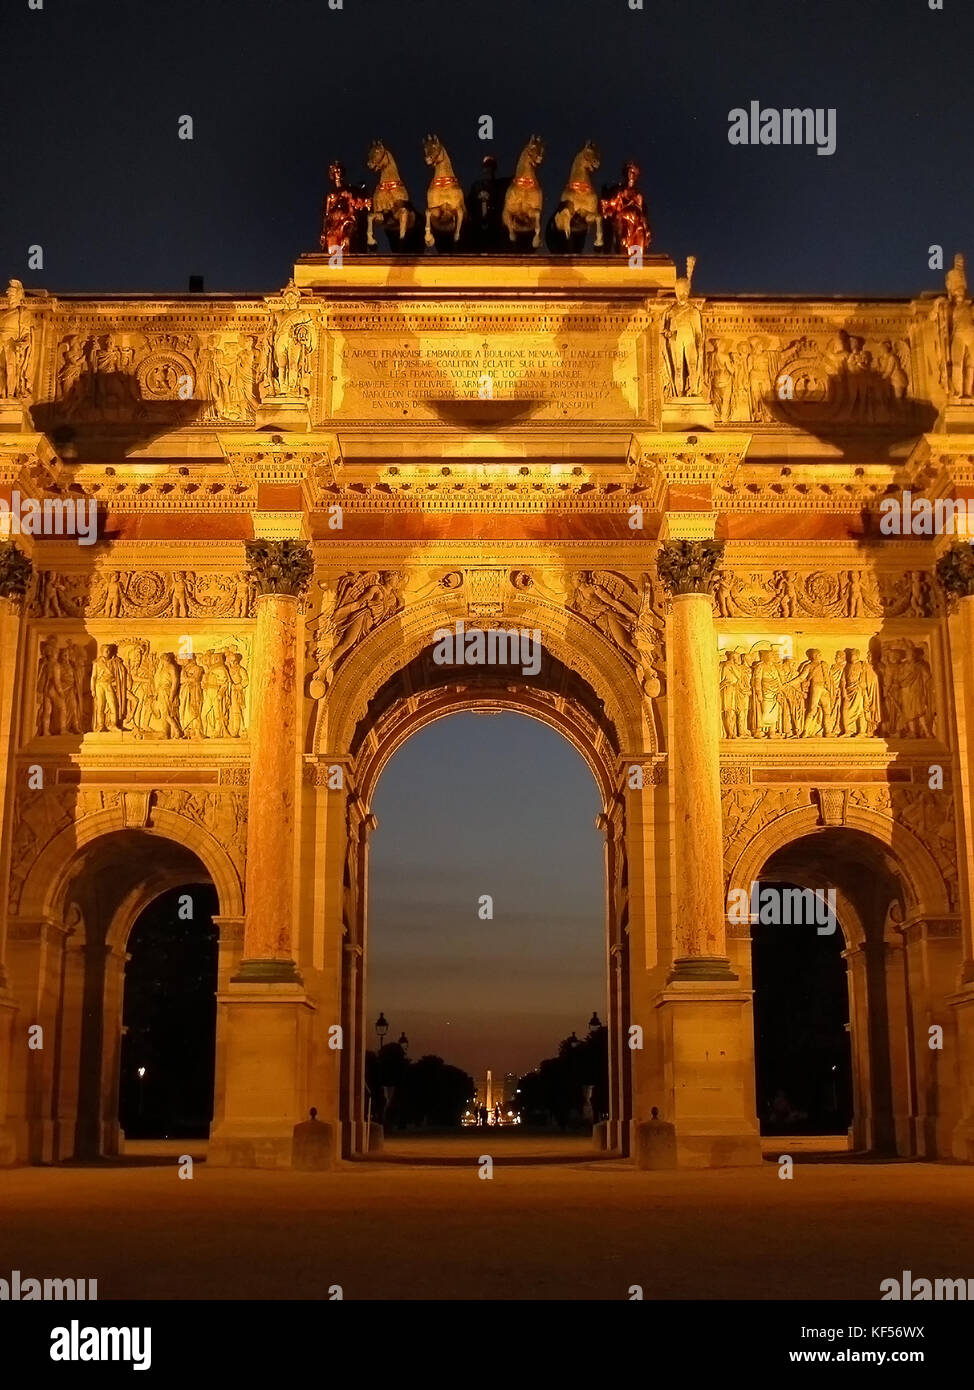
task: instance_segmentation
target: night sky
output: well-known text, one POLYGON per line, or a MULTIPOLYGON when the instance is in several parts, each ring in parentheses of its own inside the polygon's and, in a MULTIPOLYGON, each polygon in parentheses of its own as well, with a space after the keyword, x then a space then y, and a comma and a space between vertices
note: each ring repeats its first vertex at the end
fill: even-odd
POLYGON ((365 179, 364 152, 375 135, 389 142, 416 202, 422 202, 428 177, 419 142, 429 128, 442 137, 465 186, 477 175, 482 155, 493 148, 504 174, 533 130, 548 141, 543 172, 549 212, 577 148, 591 136, 600 146, 607 181, 629 156, 639 160, 655 225, 655 251, 698 258, 695 284, 702 292, 911 293, 942 287, 942 276, 927 269, 927 246, 972 250, 970 55, 974 46, 974 7, 966 0, 944 0, 944 12, 930 11, 927 0, 644 0, 643 12, 630 11, 627 0, 348 0, 335 12, 322 0, 44 0, 43 11, 9 0, 0 19, 5 86, 0 274, 57 290, 180 290, 198 272, 211 290, 269 291, 284 285, 297 253, 315 248, 327 160, 343 158, 353 179, 365 179), (733 147, 727 142, 728 111, 753 99, 767 106, 836 107, 838 148, 830 158, 809 148, 733 147), (481 114, 494 117, 494 146, 476 139, 481 114), (44 271, 27 270, 27 246, 44 246, 44 271), (178 118, 193 115, 195 139, 177 139, 178 118))
MULTIPOLYGON (((974 183, 970 176, 973 7, 969 0, 944 0, 944 13, 919 0, 647 0, 639 13, 625 0, 346 0, 338 12, 321 0, 45 0, 42 11, 8 0, 0 24, 5 81, 0 276, 56 291, 180 291, 199 273, 210 290, 269 292, 286 283, 296 255, 316 248, 327 162, 342 158, 353 181, 368 180, 363 157, 372 137, 387 141, 419 206, 428 180, 419 143, 427 129, 440 134, 466 187, 490 151, 505 175, 533 130, 548 141, 543 173, 548 217, 576 149, 591 136, 603 151, 599 180, 613 181, 626 157, 641 162, 657 252, 698 257, 694 288, 703 293, 914 294, 944 284, 927 263, 930 244, 974 252, 974 183), (836 107, 838 145, 831 158, 807 148, 733 147, 727 142, 728 112, 755 99, 765 106, 836 107), (495 120, 492 145, 476 138, 483 113, 495 120), (28 270, 28 246, 43 246, 44 270, 28 270), (195 139, 177 139, 179 117, 192 115, 195 139)), ((370 1008, 410 1035, 412 1052, 437 1051, 471 1070, 528 1066, 605 1004, 602 865, 594 782, 576 753, 553 732, 517 717, 456 716, 419 735, 397 754, 378 787, 374 856, 370 1008), (495 922, 479 923, 475 904, 482 891, 495 894, 495 922)))

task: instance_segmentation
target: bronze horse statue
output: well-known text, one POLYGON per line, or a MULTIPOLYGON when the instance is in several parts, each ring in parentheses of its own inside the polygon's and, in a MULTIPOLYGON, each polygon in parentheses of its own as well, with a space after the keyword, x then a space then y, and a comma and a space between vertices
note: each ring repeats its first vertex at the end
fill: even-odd
POLYGON ((442 233, 453 232, 453 243, 458 243, 466 214, 466 207, 463 191, 454 171, 448 154, 437 136, 429 133, 423 140, 424 161, 433 168, 433 176, 428 189, 425 234, 425 243, 428 248, 435 245, 434 230, 442 233))
POLYGON ((367 221, 367 245, 371 247, 377 245, 374 233, 374 223, 380 219, 388 234, 398 233, 399 242, 404 241, 408 232, 415 224, 416 214, 409 201, 408 191, 401 179, 394 158, 381 140, 374 140, 368 152, 366 162, 370 171, 379 175, 367 221))
POLYGON ((540 137, 532 134, 518 161, 515 175, 506 192, 502 216, 503 223, 508 231, 510 241, 514 243, 518 234, 533 231, 532 246, 536 249, 541 245, 541 214, 543 198, 541 187, 534 171, 544 158, 544 144, 540 137))
POLYGON ((594 248, 601 248, 603 244, 603 220, 596 191, 589 176, 591 171, 598 169, 600 164, 600 154, 592 141, 588 141, 575 157, 572 164, 568 182, 562 191, 560 205, 553 218, 555 227, 569 242, 574 232, 580 232, 583 238, 588 227, 594 225, 595 229, 594 248))

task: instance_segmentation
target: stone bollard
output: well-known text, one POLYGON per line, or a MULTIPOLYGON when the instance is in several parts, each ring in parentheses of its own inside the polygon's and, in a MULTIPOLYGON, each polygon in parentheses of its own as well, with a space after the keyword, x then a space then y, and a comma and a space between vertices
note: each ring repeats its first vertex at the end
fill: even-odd
POLYGON ((334 1146, 331 1126, 318 1120, 316 1108, 311 1107, 309 1120, 295 1125, 293 1131, 292 1159, 291 1168, 303 1170, 325 1170, 334 1167, 334 1146))
POLYGON ((652 1119, 638 1123, 635 1127, 635 1151, 633 1155, 638 1167, 644 1169, 672 1169, 677 1167, 677 1155, 675 1125, 659 1118, 658 1108, 654 1106, 651 1112, 652 1119))

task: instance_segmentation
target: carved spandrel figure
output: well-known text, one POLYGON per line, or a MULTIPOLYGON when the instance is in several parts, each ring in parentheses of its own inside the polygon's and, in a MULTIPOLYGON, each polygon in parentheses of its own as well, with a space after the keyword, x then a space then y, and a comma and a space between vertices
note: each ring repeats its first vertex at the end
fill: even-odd
POLYGON ((686 274, 675 281, 675 302, 666 312, 663 319, 663 354, 671 397, 697 397, 701 394, 703 363, 703 321, 700 309, 690 298, 695 257, 687 257, 686 274))
POLYGON ((27 305, 23 285, 19 280, 10 279, 4 301, 0 301, 0 399, 24 399, 30 397, 34 338, 30 310, 27 305))
POLYGON ((600 210, 603 217, 610 222, 613 238, 613 249, 630 255, 637 250, 645 254, 651 244, 651 229, 644 195, 637 187, 641 168, 633 161, 626 161, 622 171, 622 183, 610 189, 600 200, 600 210))
POLYGON ((396 585, 398 576, 391 572, 344 576, 337 587, 335 605, 328 628, 334 639, 330 652, 324 660, 324 644, 318 649, 319 668, 331 673, 346 654, 386 618, 395 612, 402 603, 396 585))
POLYGON ((269 377, 272 383, 274 396, 292 399, 309 397, 311 389, 311 363, 317 344, 317 333, 310 309, 302 305, 300 292, 292 281, 283 292, 284 308, 276 313, 271 331, 269 377))
POLYGON ((347 185, 345 167, 340 161, 332 161, 328 168, 328 176, 331 186, 325 198, 322 210, 322 228, 320 238, 320 248, 329 253, 339 249, 345 254, 359 249, 360 233, 360 215, 371 211, 371 200, 362 189, 354 189, 347 185))
POLYGON ((581 571, 577 577, 572 607, 618 647, 638 665, 642 664, 640 652, 634 641, 635 614, 620 595, 615 591, 615 584, 611 576, 597 571, 581 571))
POLYGON ((90 688, 93 702, 93 733, 112 732, 119 730, 128 705, 128 675, 124 662, 119 658, 116 644, 104 644, 100 648, 92 667, 90 688))

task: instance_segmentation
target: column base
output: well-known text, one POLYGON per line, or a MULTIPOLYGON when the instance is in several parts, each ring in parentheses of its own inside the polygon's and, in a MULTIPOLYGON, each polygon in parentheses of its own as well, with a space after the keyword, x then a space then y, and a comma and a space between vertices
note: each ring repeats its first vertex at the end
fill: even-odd
POLYGON ((363 1120, 346 1121, 342 1124, 343 1154, 346 1158, 363 1158, 370 1154, 381 1152, 384 1146, 384 1129, 382 1125, 374 1121, 369 1125, 363 1120))
POLYGON ((259 982, 231 982, 227 990, 218 994, 219 1023, 224 1041, 224 1108, 211 1131, 206 1165, 213 1167, 284 1168, 292 1166, 294 1126, 307 1120, 314 1101, 312 1072, 314 1006, 297 983, 263 979, 259 982))
POLYGON ((734 983, 740 979, 733 970, 729 958, 720 956, 681 957, 674 960, 667 983, 686 981, 724 981, 734 983))
POLYGON ((686 979, 668 983, 657 999, 663 1086, 656 1119, 654 1131, 635 1125, 632 1139, 648 1162, 639 1166, 662 1166, 675 1156, 675 1166, 691 1168, 754 1165, 763 1162, 756 1110, 751 992, 735 987, 732 974, 730 980, 686 979))
POLYGON ((960 1085, 959 1103, 960 1115, 950 1135, 950 1153, 953 1158, 974 1164, 974 989, 969 983, 961 992, 949 998, 948 1002, 955 1010, 957 1049, 957 1074, 960 1085))

